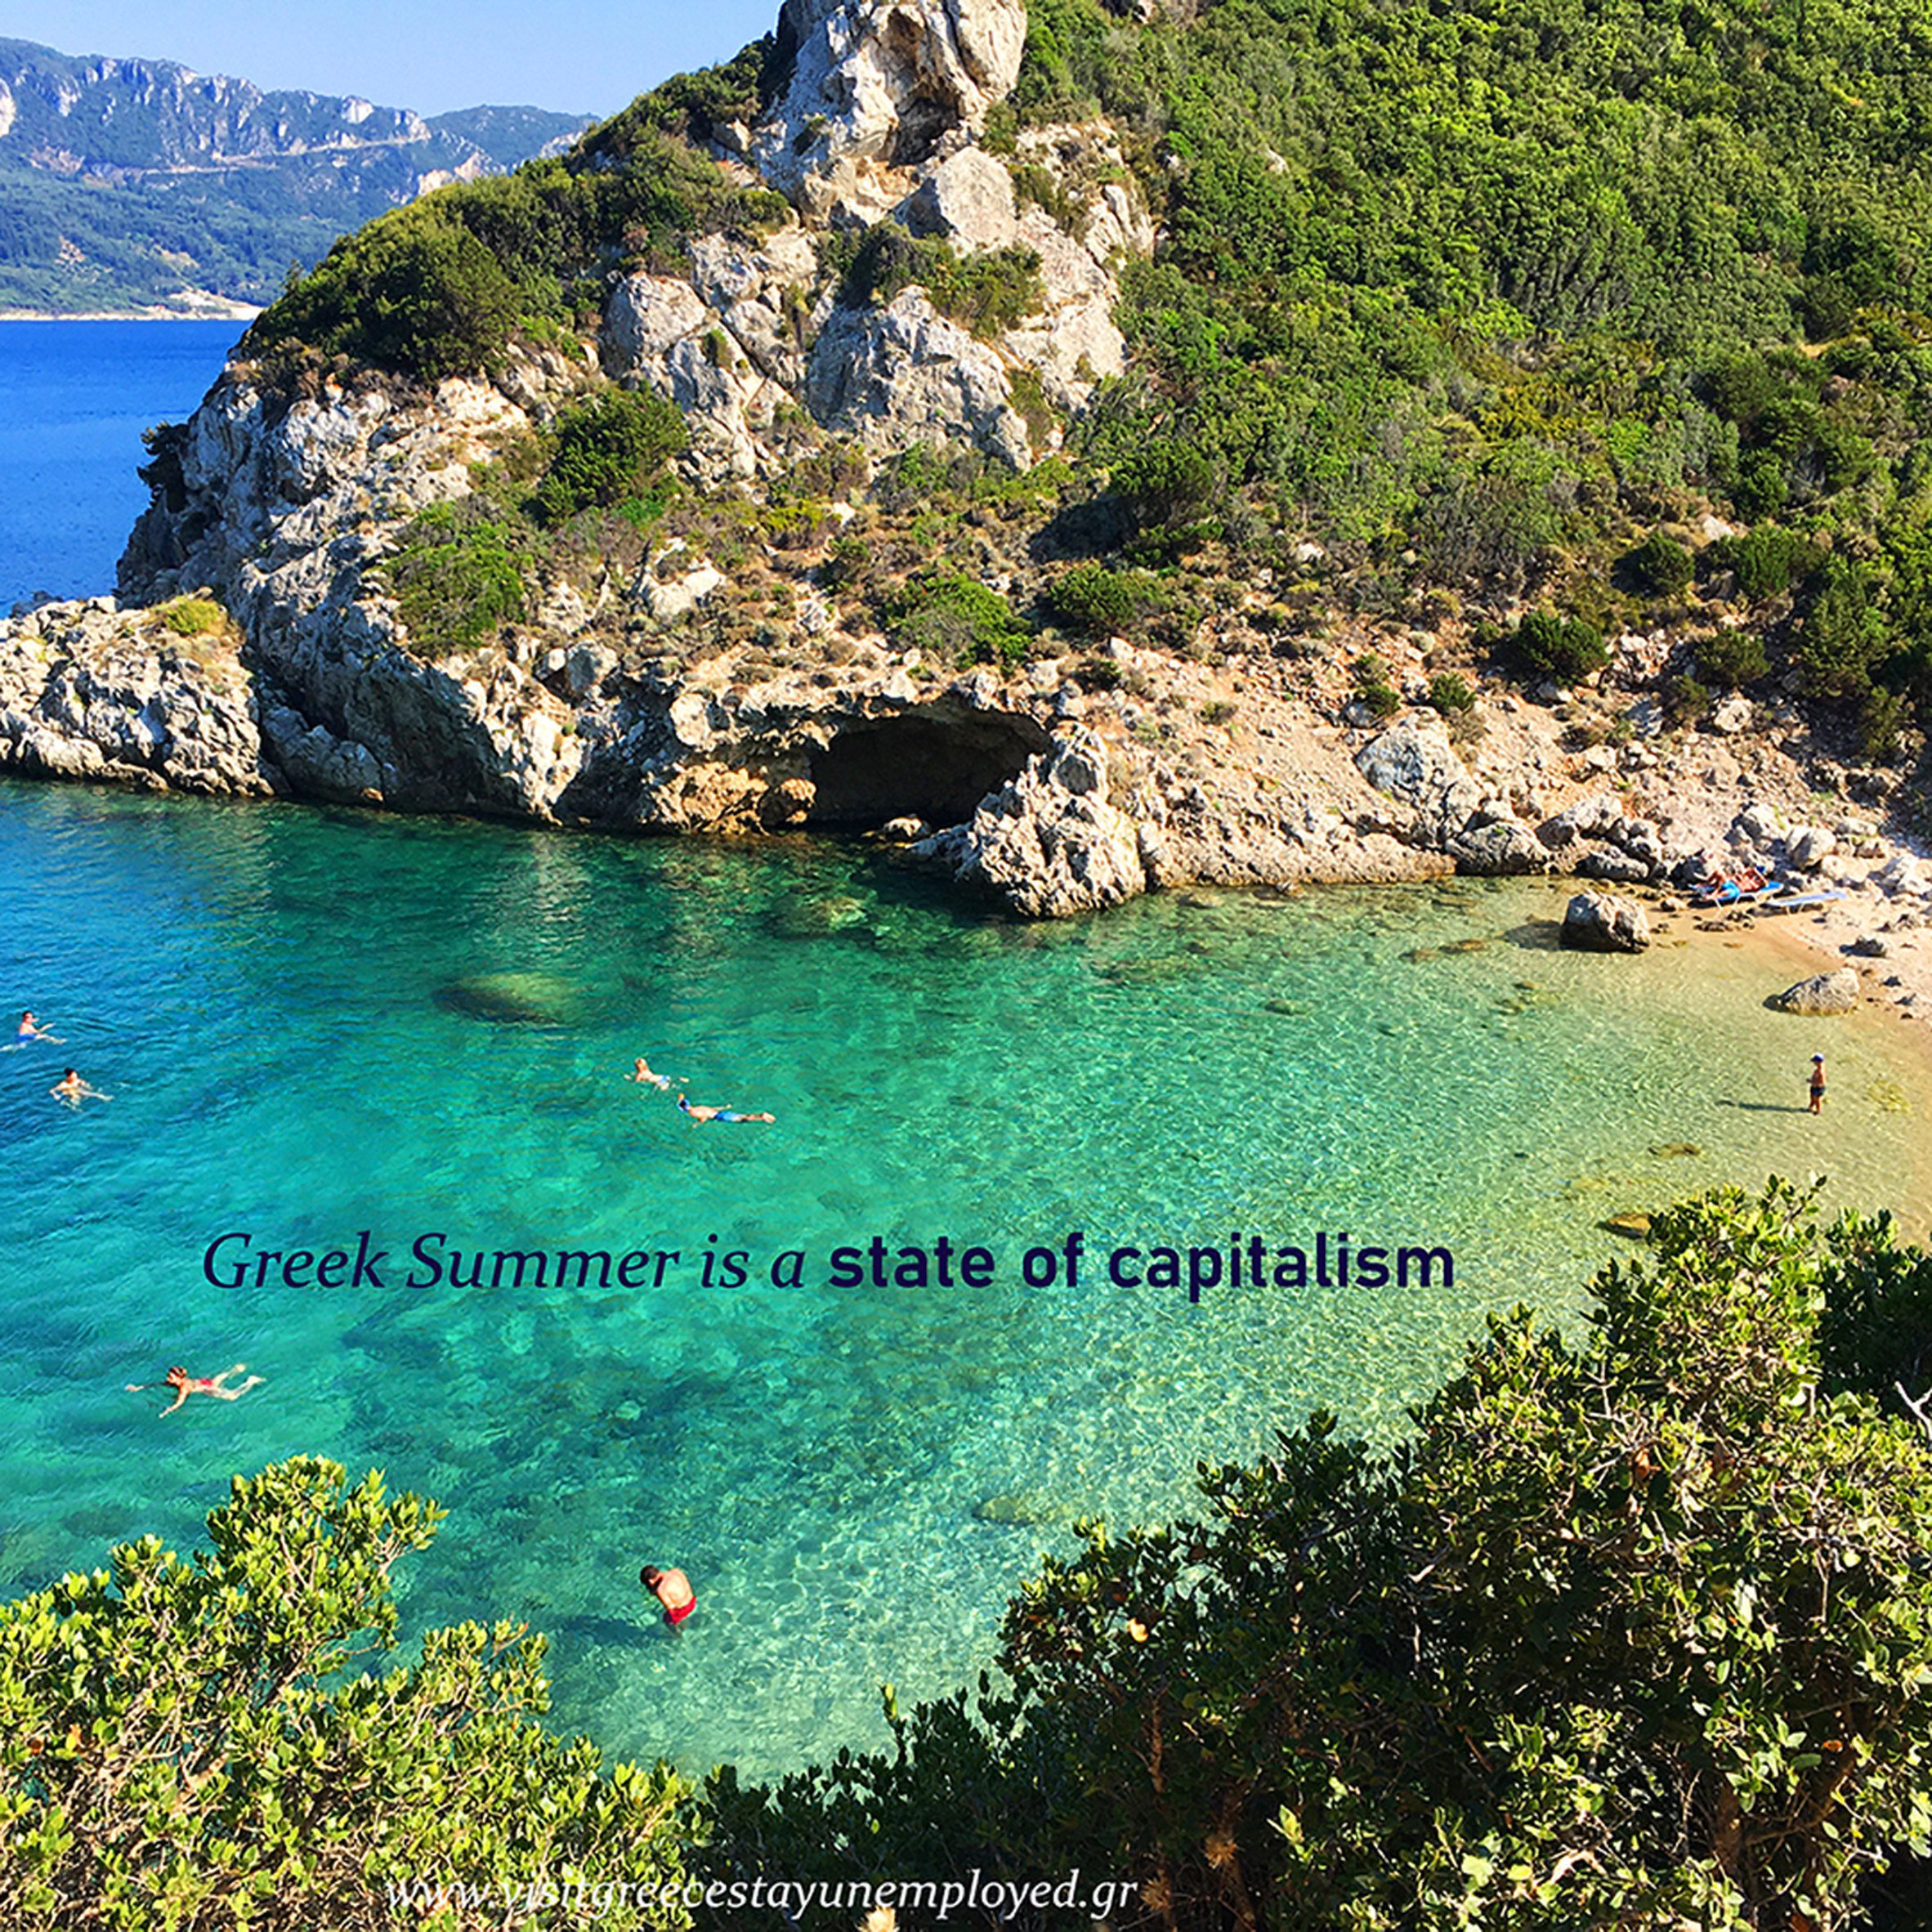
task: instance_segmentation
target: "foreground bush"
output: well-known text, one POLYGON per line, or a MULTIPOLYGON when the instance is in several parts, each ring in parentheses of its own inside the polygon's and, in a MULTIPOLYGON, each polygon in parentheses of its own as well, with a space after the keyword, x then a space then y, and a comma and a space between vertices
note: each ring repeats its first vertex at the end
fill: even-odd
POLYGON ((1000 1684, 891 1718, 896 1748, 801 1773, 766 1791, 718 1784, 718 1870, 776 1866, 837 1880, 890 1871, 937 1879, 1132 1872, 1141 1889, 1123 1924, 1354 1932, 1451 1927, 1827 1932, 1864 1923, 1861 1886, 1932 1834, 1932 1461, 1918 1423, 1882 1411, 1875 1393, 1923 1370, 1932 1263, 1894 1247, 1887 1225, 1848 1220, 1821 1237, 1796 1191, 1774 1183, 1760 1201, 1730 1192, 1659 1217, 1650 1262, 1606 1270, 1590 1330, 1573 1341, 1519 1311, 1497 1319, 1396 1451, 1372 1453, 1317 1416, 1256 1467, 1202 1469, 1203 1520, 1118 1537, 1089 1525, 1077 1559, 1048 1561, 1007 1615, 1000 1684))
POLYGON ((0 1921, 10 1928, 106 1927, 125 1932, 435 1925, 455 1932, 530 1921, 505 1906, 546 1881, 585 1885, 577 1910, 552 1904, 543 1924, 682 1925, 682 1913, 634 1910, 614 1890, 679 1876, 686 1788, 669 1772, 619 1764, 607 1776, 588 1742, 565 1746, 531 1720, 548 1706, 542 1641, 518 1626, 466 1625, 428 1635, 419 1665, 378 1672, 366 1668, 398 1638, 388 1572, 401 1554, 427 1546, 441 1511, 410 1495, 390 1499, 375 1474, 350 1490, 338 1465, 297 1459, 234 1483, 230 1502, 207 1519, 212 1549, 184 1561, 151 1537, 113 1550, 110 1567, 0 1608, 0 1921), (474 1903, 414 1891, 418 1885, 476 1887, 474 1903))

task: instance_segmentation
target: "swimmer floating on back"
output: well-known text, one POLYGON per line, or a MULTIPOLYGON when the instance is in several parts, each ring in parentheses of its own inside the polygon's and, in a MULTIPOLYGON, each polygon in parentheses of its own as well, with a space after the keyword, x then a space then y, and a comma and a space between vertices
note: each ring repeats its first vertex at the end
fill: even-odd
POLYGON ((652 1070, 644 1057, 640 1056, 635 1061, 633 1071, 626 1077, 634 1082, 655 1086, 667 1093, 673 1084, 671 1077, 652 1070))
POLYGON ((61 1101, 71 1109, 78 1111, 83 1101, 89 1098, 106 1102, 112 1097, 92 1088, 79 1075, 77 1070, 70 1067, 65 1070, 62 1080, 49 1089, 50 1095, 61 1101))
POLYGON ((23 1045, 36 1040, 53 1044, 62 1044, 60 1037, 53 1035, 42 1027, 31 1009, 22 1012, 14 1041, 15 1045, 23 1045))
POLYGON ((127 1393, 139 1392, 160 1385, 173 1389, 176 1398, 171 1407, 159 1412, 162 1415, 170 1415, 182 1406, 190 1394, 199 1393, 231 1402, 265 1380, 259 1375, 252 1375, 239 1388, 231 1389, 223 1386, 228 1378, 244 1371, 246 1363, 238 1363, 211 1378, 192 1378, 179 1365, 168 1369, 163 1384, 126 1384, 127 1393))
POLYGON ((769 1112, 747 1113, 727 1107, 692 1105, 686 1095, 679 1095, 678 1103, 680 1110, 694 1120, 702 1123, 715 1121, 726 1124, 773 1124, 776 1117, 769 1112))

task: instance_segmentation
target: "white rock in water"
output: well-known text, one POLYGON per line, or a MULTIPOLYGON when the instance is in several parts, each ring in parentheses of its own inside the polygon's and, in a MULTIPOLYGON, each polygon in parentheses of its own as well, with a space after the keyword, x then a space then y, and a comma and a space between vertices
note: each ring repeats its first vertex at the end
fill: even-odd
POLYGON ((959 880, 986 886, 1030 917, 1062 918, 1119 904, 1149 889, 1151 858, 1157 863, 1160 841, 1153 828, 1142 828, 1107 800, 1106 745, 1089 730, 1080 727, 1058 740, 1052 751, 1035 755, 1020 776, 983 801, 969 822, 926 839, 915 849, 951 865, 959 880))
POLYGON ((1851 1011, 1858 1004, 1861 995, 1857 971, 1848 967, 1832 973, 1816 976, 1798 982, 1769 1000, 1768 1004, 1778 1010, 1809 1017, 1836 1015, 1851 1011))
POLYGON ((1651 941, 1648 920, 1641 907, 1628 898, 1612 894, 1584 893, 1575 895, 1568 903, 1560 934, 1562 946, 1577 950, 1635 953, 1645 949, 1651 941))

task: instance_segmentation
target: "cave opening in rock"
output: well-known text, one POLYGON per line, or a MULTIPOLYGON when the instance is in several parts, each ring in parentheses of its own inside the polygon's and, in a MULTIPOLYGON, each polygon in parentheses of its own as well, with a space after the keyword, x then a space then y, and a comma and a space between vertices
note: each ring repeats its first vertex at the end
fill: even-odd
POLYGON ((896 816, 913 815, 938 828, 965 821, 984 796, 1017 776, 1029 757, 1049 746, 1049 734, 1031 718, 1011 713, 978 713, 959 720, 906 716, 858 723, 842 731, 811 763, 809 775, 816 791, 810 822, 825 827, 850 830, 874 828, 896 816))

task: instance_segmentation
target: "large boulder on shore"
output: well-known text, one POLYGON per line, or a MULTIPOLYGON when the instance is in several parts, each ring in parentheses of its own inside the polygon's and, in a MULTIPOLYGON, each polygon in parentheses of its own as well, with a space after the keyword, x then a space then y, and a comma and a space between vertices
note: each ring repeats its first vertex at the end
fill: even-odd
POLYGON ((1766 1004, 1775 1010, 1809 1017, 1842 1014, 1857 1008, 1862 995, 1857 971, 1848 967, 1808 978, 1769 998, 1766 1004))
POLYGON ((1529 827, 1514 820, 1498 820, 1451 838, 1447 847, 1460 873, 1479 876, 1523 875, 1548 872, 1553 865, 1550 852, 1529 827))
POLYGON ((1561 929, 1560 943, 1566 947, 1596 951, 1635 953, 1645 949, 1651 941, 1647 915, 1638 904, 1621 896, 1581 892, 1570 899, 1561 929))
POLYGON ((1063 918, 1116 905, 1147 890, 1150 881, 1140 827, 1107 799, 1106 746, 1093 732, 1080 728, 1060 739, 1050 752, 1035 755, 1018 777, 984 799, 968 823, 938 834, 912 849, 951 868, 957 880, 988 888, 1030 918, 1063 918))
POLYGON ((1446 727, 1434 713, 1408 715, 1362 746, 1356 758, 1357 767, 1369 784, 1411 807, 1415 815, 1415 830, 1420 842, 1441 850, 1464 829, 1481 801, 1480 790, 1451 746, 1446 727))

